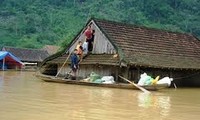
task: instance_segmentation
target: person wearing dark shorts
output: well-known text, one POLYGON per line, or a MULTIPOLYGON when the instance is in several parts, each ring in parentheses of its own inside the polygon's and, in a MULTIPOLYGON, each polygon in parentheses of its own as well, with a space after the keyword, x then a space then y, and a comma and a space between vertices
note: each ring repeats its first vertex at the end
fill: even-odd
POLYGON ((71 56, 71 63, 72 75, 71 79, 76 80, 76 74, 79 67, 78 62, 79 64, 79 61, 77 53, 78 52, 77 49, 75 49, 73 54, 71 56))

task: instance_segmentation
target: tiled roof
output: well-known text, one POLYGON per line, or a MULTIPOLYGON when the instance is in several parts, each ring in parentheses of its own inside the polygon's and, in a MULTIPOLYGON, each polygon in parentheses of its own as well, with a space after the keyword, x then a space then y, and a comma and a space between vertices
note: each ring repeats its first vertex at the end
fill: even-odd
POLYGON ((46 45, 42 48, 47 51, 49 55, 55 54, 58 50, 59 48, 59 46, 50 45, 46 45))
POLYGON ((144 27, 140 27, 111 21, 95 19, 94 20, 96 24, 107 37, 116 47, 116 49, 121 50, 125 60, 129 63, 128 64, 139 66, 143 66, 163 68, 177 68, 196 69, 200 69, 200 42, 198 39, 191 35, 180 33, 171 32, 148 28, 144 27))
POLYGON ((20 59, 20 60, 24 62, 24 61, 27 62, 41 62, 50 55, 48 53, 46 50, 34 49, 19 48, 9 47, 3 47, 4 52, 5 51, 9 51, 10 52, 20 59))

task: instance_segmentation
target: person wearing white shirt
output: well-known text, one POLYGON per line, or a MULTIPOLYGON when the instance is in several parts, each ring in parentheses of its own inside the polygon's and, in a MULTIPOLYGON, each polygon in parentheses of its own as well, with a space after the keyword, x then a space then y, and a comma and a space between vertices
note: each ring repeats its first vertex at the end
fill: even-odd
POLYGON ((83 54, 84 56, 88 54, 88 42, 84 41, 83 46, 82 44, 83 50, 83 54))

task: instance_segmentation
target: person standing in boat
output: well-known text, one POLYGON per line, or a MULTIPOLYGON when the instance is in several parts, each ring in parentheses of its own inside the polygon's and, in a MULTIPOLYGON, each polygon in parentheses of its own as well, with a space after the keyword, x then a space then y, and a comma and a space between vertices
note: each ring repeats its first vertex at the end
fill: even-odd
POLYGON ((71 79, 74 80, 76 80, 77 71, 79 68, 79 64, 78 66, 79 62, 78 55, 77 56, 78 52, 78 51, 79 50, 75 49, 73 54, 71 56, 71 63, 72 75, 71 79))

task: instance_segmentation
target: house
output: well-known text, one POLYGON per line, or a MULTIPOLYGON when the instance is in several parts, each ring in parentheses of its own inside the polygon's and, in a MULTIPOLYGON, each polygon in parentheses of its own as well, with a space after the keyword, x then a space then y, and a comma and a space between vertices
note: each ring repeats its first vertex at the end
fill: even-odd
POLYGON ((0 70, 13 69, 21 69, 23 65, 23 64, 17 57, 10 53, 5 51, 0 51, 0 70))
POLYGON ((7 51, 11 53, 17 57, 24 63, 25 67, 27 66, 27 68, 30 67, 36 69, 38 65, 39 64, 46 58, 49 56, 48 52, 46 50, 36 49, 19 48, 18 48, 5 46, 5 47, 2 48, 3 51, 7 51))
POLYGON ((116 81, 121 81, 118 77, 119 74, 131 80, 138 81, 141 73, 145 72, 153 77, 160 76, 161 78, 167 76, 174 78, 174 82, 178 85, 182 85, 183 83, 197 85, 196 83, 200 84, 197 78, 200 78, 200 41, 194 36, 189 34, 166 31, 150 28, 132 25, 128 24, 105 20, 99 19, 90 19, 85 26, 77 35, 67 47, 65 51, 62 52, 48 58, 44 61, 41 70, 42 73, 47 74, 56 75, 58 71, 63 75, 70 70, 69 63, 70 65, 70 59, 61 70, 61 68, 67 57, 75 48, 79 40, 84 42, 85 38, 84 32, 89 24, 95 31, 95 36, 94 47, 92 53, 84 59, 80 64, 79 76, 84 77, 88 76, 91 72, 95 72, 101 75, 113 75, 116 81), (68 54, 64 53, 68 52, 68 54))

